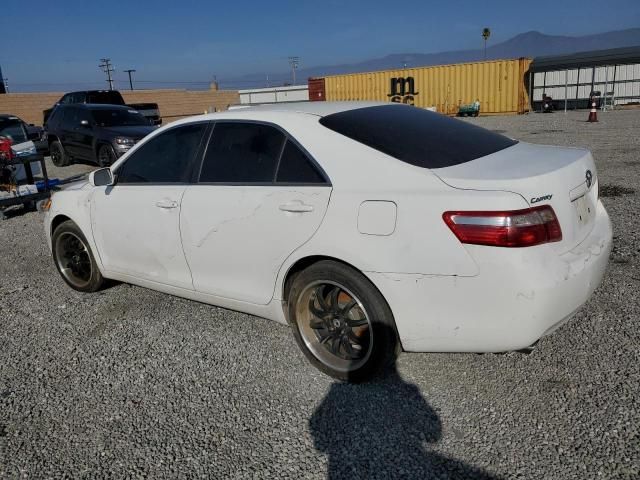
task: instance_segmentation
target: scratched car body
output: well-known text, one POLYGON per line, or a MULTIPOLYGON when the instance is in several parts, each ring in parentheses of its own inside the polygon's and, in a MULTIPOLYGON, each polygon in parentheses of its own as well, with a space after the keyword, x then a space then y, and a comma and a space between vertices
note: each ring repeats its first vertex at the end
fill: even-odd
POLYGON ((257 107, 188 118, 160 128, 107 169, 95 170, 86 182, 73 185, 54 195, 44 223, 56 266, 69 285, 78 290, 96 291, 105 279, 113 279, 290 324, 300 348, 315 366, 339 379, 365 380, 394 359, 399 349, 415 352, 499 352, 526 348, 565 322, 584 304, 601 281, 611 249, 612 233, 609 218, 598 196, 598 178, 593 158, 587 150, 525 144, 461 121, 409 106, 392 104, 311 102, 304 104, 257 107))

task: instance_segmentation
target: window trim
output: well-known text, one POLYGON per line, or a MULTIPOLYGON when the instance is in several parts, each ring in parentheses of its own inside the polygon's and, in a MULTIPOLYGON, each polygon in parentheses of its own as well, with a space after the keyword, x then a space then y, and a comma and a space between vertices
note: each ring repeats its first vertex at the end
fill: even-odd
MULTIPOLYGON (((209 137, 211 129, 211 122, 206 120, 200 120, 173 126, 152 137, 143 142, 146 143, 155 138, 182 127, 204 124, 205 127, 198 146, 195 151, 193 157, 190 162, 194 165, 190 177, 184 182, 134 182, 119 184, 118 178, 119 176, 118 171, 126 165, 130 158, 121 163, 115 171, 111 170, 114 177, 114 187, 119 185, 124 186, 173 186, 190 185, 195 183, 196 175, 197 171, 199 174, 198 162, 203 163, 199 159, 203 154, 204 139, 209 137)), ((136 153, 134 151, 132 155, 136 153)), ((140 145, 143 146, 142 142, 140 145)))
POLYGON ((272 122, 248 119, 221 119, 209 121, 212 125, 205 145, 200 158, 200 167, 194 181, 195 185, 223 186, 272 187, 332 187, 332 183, 325 171, 313 156, 292 135, 279 125, 272 122), (284 137, 276 165, 273 178, 270 182, 201 182, 200 179, 208 147, 215 130, 216 123, 231 123, 254 124, 272 127, 283 133, 284 137), (290 141, 304 153, 318 173, 324 180, 324 182, 318 183, 276 182, 283 153, 288 141, 290 141))

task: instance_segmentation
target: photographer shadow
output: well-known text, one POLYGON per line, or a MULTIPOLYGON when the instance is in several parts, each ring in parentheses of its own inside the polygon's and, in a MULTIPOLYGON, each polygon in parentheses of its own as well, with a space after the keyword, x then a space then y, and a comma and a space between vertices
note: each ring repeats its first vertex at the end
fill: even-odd
POLYGON ((498 478, 480 469, 429 450, 428 445, 438 442, 442 435, 442 425, 438 416, 425 400, 416 386, 403 380, 393 366, 382 376, 368 383, 360 384, 334 383, 327 394, 310 419, 309 424, 315 448, 328 456, 327 479, 380 479, 401 478, 424 479, 496 479, 498 478))

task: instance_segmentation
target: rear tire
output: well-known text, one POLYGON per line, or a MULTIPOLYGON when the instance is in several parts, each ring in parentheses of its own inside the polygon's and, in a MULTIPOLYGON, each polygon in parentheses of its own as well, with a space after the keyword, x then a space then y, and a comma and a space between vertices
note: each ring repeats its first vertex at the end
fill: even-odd
POLYGON ((361 273, 339 262, 324 260, 312 265, 295 276, 291 283, 288 296, 288 317, 297 343, 311 364, 323 372, 341 381, 358 382, 369 380, 394 363, 400 350, 400 346, 392 313, 384 298, 372 283, 361 273))
POLYGON ((103 144, 98 148, 97 162, 100 167, 107 167, 113 164, 116 159, 116 155, 111 145, 103 144))
POLYGON ((71 219, 61 223, 54 231, 52 237, 52 255, 57 269, 65 282, 75 290, 83 292, 95 292, 103 286, 105 281, 98 268, 88 242, 78 226, 71 219))
POLYGON ((53 163, 56 167, 62 167, 67 166, 71 163, 71 159, 66 153, 60 141, 56 140, 51 144, 50 149, 50 153, 51 159, 53 163))

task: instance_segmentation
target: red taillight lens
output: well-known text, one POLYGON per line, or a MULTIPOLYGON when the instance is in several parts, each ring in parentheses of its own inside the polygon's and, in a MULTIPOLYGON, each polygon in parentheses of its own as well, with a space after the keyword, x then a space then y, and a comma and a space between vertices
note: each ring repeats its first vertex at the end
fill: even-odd
POLYGON ((554 211, 549 205, 522 210, 497 212, 493 211, 452 211, 443 213, 443 219, 461 243, 505 247, 524 247, 559 241, 563 238, 560 226, 554 211))
POLYGON ((11 148, 12 143, 11 139, 6 137, 0 136, 0 158, 6 161, 13 159, 13 152, 11 148))

